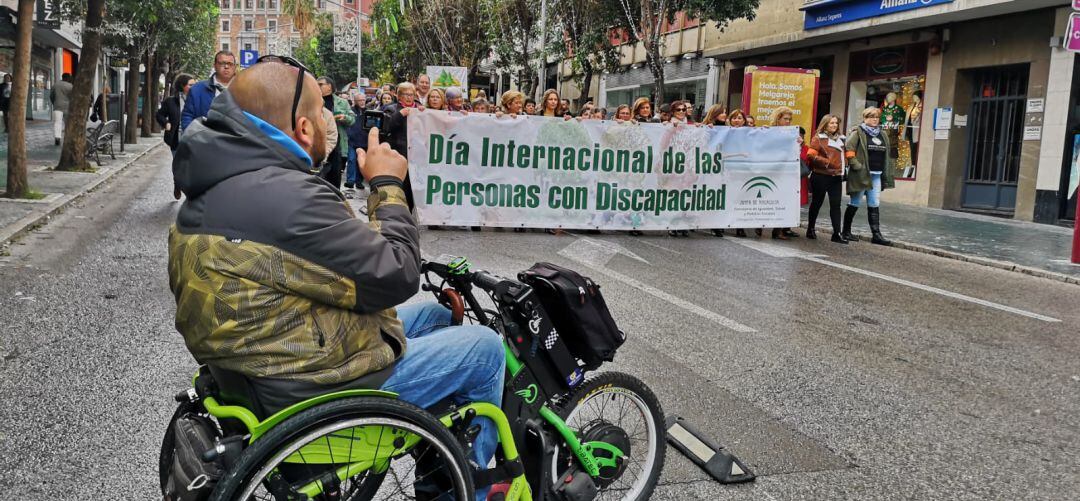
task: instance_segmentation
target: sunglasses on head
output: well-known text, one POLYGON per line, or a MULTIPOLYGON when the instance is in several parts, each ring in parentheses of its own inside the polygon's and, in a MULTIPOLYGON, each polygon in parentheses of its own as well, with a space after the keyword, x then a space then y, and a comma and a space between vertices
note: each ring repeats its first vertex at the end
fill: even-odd
POLYGON ((302 94, 304 78, 305 73, 312 73, 304 65, 297 60, 288 56, 266 55, 257 59, 256 64, 267 62, 276 62, 288 65, 297 68, 298 72, 291 112, 292 122, 292 126, 295 131, 297 122, 296 116, 300 99, 302 94))

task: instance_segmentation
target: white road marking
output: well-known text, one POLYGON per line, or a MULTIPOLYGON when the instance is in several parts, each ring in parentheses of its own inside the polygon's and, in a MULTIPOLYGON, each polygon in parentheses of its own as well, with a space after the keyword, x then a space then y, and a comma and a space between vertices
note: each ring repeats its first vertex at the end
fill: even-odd
POLYGON ((1061 322, 1059 319, 969 296, 914 282, 826 260, 824 255, 807 253, 792 247, 787 247, 759 241, 740 239, 735 239, 734 242, 774 257, 788 257, 801 259, 902 285, 990 308, 1039 320, 1052 323, 1061 322))
POLYGON ((621 254, 647 265, 651 263, 617 243, 585 237, 579 237, 558 253, 562 255, 591 266, 605 266, 614 256, 621 254))
POLYGON ((610 250, 612 247, 596 246, 597 240, 582 238, 559 251, 559 255, 581 263, 610 278, 640 290, 648 294, 677 306, 689 312, 705 318, 734 331, 742 333, 754 333, 756 330, 717 313, 690 302, 628 276, 622 274, 606 267, 607 262, 616 254, 604 252, 595 252, 596 248, 610 250))
POLYGON ((981 299, 894 277, 833 262, 817 257, 802 257, 802 259, 828 266, 872 277, 921 290, 999 310, 1051 323, 1061 322, 1061 320, 1024 310, 981 299))

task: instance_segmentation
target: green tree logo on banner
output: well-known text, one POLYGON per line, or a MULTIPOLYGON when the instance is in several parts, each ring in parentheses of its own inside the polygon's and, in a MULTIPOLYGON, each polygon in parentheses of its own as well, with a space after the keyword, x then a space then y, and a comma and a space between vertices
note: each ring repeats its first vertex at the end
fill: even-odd
POLYGON ((757 193, 756 198, 763 198, 762 190, 765 189, 772 193, 776 188, 776 184, 769 178, 765 176, 757 176, 748 180, 743 186, 744 191, 749 192, 757 188, 757 193))

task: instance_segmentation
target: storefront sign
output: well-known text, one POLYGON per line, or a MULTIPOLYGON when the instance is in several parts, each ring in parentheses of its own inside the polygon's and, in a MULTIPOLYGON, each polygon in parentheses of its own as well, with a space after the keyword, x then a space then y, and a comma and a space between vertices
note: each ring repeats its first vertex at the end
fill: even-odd
POLYGON ((968 124, 968 115, 955 115, 955 126, 959 128, 966 127, 968 124))
POLYGON ((42 28, 56 29, 61 27, 60 13, 55 0, 37 0, 36 7, 36 15, 35 26, 42 28))
POLYGON ((1064 44, 1064 48, 1070 51, 1080 52, 1080 13, 1075 12, 1069 15, 1068 28, 1064 44))
POLYGON ((947 130, 952 127, 953 109, 950 107, 944 107, 942 108, 936 108, 934 114, 934 130, 947 130))
POLYGON ((798 225, 800 192, 799 149, 793 127, 754 128, 702 127, 568 120, 549 117, 496 118, 489 114, 460 114, 431 110, 408 115, 409 170, 420 224, 442 225, 629 230, 713 228, 787 227, 798 225))
POLYGON ((935 130, 935 140, 948 140, 950 136, 950 132, 947 128, 943 130, 935 130))
POLYGON ((1080 0, 1073 0, 1072 3, 1073 10, 1080 10, 1080 0))
POLYGON ((1036 99, 1028 99, 1027 102, 1026 113, 1043 113, 1045 105, 1045 100, 1041 98, 1036 99))
POLYGON ((793 125, 802 126, 810 135, 815 129, 816 107, 820 74, 818 70, 772 67, 763 67, 749 66, 745 68, 743 106, 743 110, 753 116, 758 126, 770 124, 774 110, 779 107, 787 107, 793 110, 793 125))
POLYGON ((1041 140, 1042 126, 1025 126, 1024 130, 1023 141, 1036 141, 1041 140))
POLYGON ((828 26, 846 23, 879 16, 953 2, 955 0, 817 0, 804 3, 801 10, 805 10, 804 29, 808 30, 828 26))
POLYGON ((899 72, 905 67, 905 52, 893 50, 876 53, 870 62, 870 70, 877 75, 887 75, 899 72))

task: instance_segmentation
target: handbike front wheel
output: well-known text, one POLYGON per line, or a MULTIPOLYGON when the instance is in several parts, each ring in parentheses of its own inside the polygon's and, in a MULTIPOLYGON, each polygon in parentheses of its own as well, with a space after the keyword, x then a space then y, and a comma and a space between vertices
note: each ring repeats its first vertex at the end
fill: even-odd
POLYGON ((216 501, 243 500, 317 499, 374 500, 410 498, 426 499, 429 493, 447 493, 459 500, 470 500, 475 496, 471 474, 461 446, 445 426, 430 414, 408 403, 383 397, 359 397, 337 400, 308 409, 287 419, 259 438, 242 453, 237 464, 221 481, 211 498, 216 501))
MULTIPOLYGON (((564 401, 557 411, 569 427, 577 431, 582 442, 598 441, 610 443, 624 452, 625 458, 618 466, 601 468, 597 500, 639 501, 648 499, 657 485, 665 458, 666 444, 664 437, 664 415, 658 400, 654 394, 643 382, 627 374, 615 372, 606 372, 591 376, 564 401)), ((577 459, 561 441, 554 456, 551 469, 553 485, 558 486, 569 469, 577 463, 577 459)))

